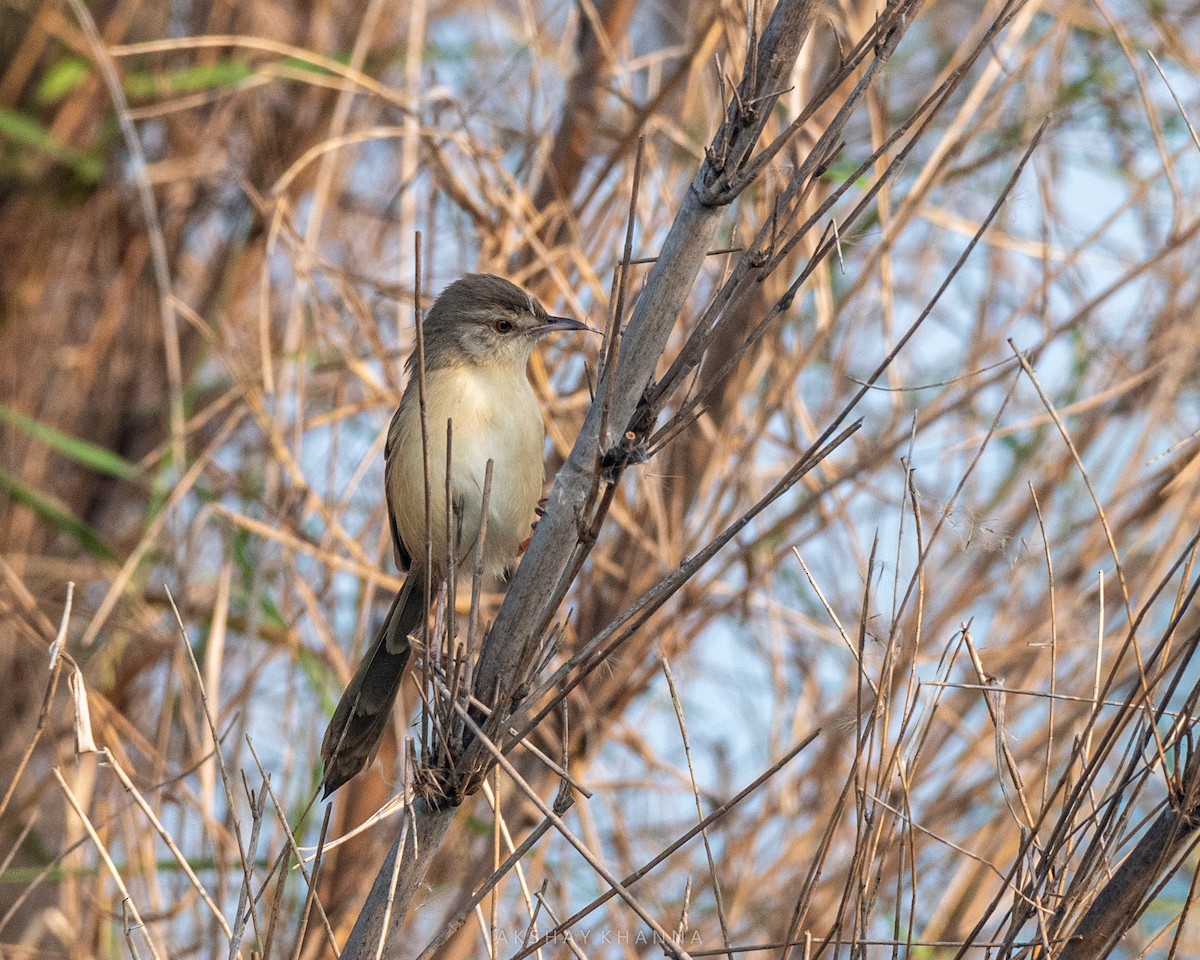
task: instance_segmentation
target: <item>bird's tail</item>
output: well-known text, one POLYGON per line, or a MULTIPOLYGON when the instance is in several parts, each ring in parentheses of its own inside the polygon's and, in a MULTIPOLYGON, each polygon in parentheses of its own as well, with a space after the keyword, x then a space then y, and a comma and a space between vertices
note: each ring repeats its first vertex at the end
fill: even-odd
POLYGON ((375 756, 387 725, 412 652, 409 635, 416 631, 424 616, 424 578, 420 572, 413 570, 394 600, 382 625, 335 709, 322 742, 322 758, 324 762, 323 794, 325 798, 371 763, 375 756))

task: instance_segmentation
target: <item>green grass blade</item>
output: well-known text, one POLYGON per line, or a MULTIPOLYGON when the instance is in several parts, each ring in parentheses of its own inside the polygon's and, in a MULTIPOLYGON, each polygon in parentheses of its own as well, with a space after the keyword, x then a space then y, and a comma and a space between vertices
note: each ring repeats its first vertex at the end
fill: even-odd
POLYGON ((15 501, 28 507, 57 529, 75 539, 91 554, 109 561, 115 561, 116 557, 91 527, 73 514, 56 499, 27 487, 17 478, 0 470, 0 492, 5 492, 15 501))
POLYGON ((33 149, 56 161, 72 168, 78 176, 86 182, 94 182, 99 179, 103 168, 102 161, 64 143, 36 120, 20 112, 0 106, 0 137, 33 149))
POLYGON ((130 480, 137 479, 140 473, 136 465, 111 451, 48 426, 15 410, 0 402, 0 422, 7 423, 69 458, 83 465, 118 478, 130 480))
POLYGON ((241 60, 221 60, 214 63, 179 68, 168 73, 136 71, 129 74, 125 79, 123 85, 130 96, 136 98, 150 98, 201 92, 227 87, 249 78, 256 70, 248 63, 241 60))

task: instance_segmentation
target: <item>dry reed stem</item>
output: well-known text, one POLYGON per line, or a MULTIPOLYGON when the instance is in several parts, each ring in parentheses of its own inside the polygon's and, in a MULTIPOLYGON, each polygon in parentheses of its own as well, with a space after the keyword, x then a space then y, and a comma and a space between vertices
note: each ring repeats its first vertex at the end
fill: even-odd
MULTIPOLYGON (((552 464, 567 458, 594 391, 608 398, 600 434, 622 442, 617 404, 626 320, 648 309, 648 274, 702 162, 726 166, 717 201, 748 172, 758 174, 701 251, 693 283, 654 359, 649 397, 633 396, 650 428, 614 449, 610 438, 587 446, 589 510, 555 519, 570 556, 550 577, 531 569, 544 610, 505 677, 521 716, 489 709, 474 660, 500 598, 473 578, 471 602, 438 607, 424 701, 431 711, 423 756, 492 785, 486 749, 458 767, 465 709, 542 798, 558 790, 564 774, 591 794, 571 808, 588 849, 627 876, 663 853, 637 898, 693 955, 900 956, 914 951, 1029 958, 1065 949, 1064 943, 1103 913, 1130 956, 1187 956, 1197 952, 1188 839, 1160 843, 1157 818, 1174 815, 1186 834, 1196 695, 1193 261, 1199 223, 1189 77, 1198 71, 1195 13, 990 2, 889 5, 917 28, 894 49, 883 17, 855 2, 827 9, 750 155, 724 136, 703 142, 725 115, 766 103, 739 87, 772 9, 688 9, 601 2, 558 20, 559 7, 527 0, 503 17, 485 0, 380 10, 377 23, 331 0, 302 11, 271 2, 167 22, 138 0, 95 11, 98 49, 66 10, 37 2, 14 23, 0 103, 56 140, 105 157, 105 178, 65 199, 70 164, 6 140, 0 236, 11 276, 0 352, 0 404, 118 453, 137 468, 131 481, 95 473, 7 421, 0 430, 2 476, 50 496, 98 534, 116 566, 82 550, 72 533, 1 493, 0 646, 13 739, 2 820, 1 928, 12 951, 64 951, 73 958, 115 941, 146 954, 113 901, 109 880, 87 900, 90 873, 107 869, 61 799, 49 771, 70 753, 72 709, 63 690, 46 694, 45 651, 62 619, 64 582, 77 582, 66 650, 77 654, 93 728, 163 826, 161 834, 117 778, 98 778, 85 805, 165 952, 230 955, 213 903, 246 949, 304 960, 330 955, 327 933, 304 936, 317 901, 343 941, 392 832, 369 828, 402 774, 402 720, 374 769, 347 787, 330 820, 315 889, 288 886, 291 845, 240 771, 250 733, 308 856, 319 842, 317 820, 295 820, 318 772, 311 767, 319 720, 377 611, 388 570, 377 450, 410 351, 413 288, 434 293, 456 274, 496 269, 564 311, 611 328, 601 359, 555 345, 530 375, 546 407, 552 464), (159 292, 137 191, 149 188, 158 211, 179 325, 182 393, 170 382, 159 292), (704 843, 666 845, 802 731, 826 732, 743 802, 706 826, 704 843), (105 77, 85 69, 76 86, 47 99, 64 60, 116 57, 126 104, 114 113, 105 77), (162 587, 167 583, 195 643, 204 682, 180 681, 182 651, 162 587), (1007 195, 1005 184, 1043 115, 1054 114, 1030 169, 1007 195), (183 439, 201 460, 174 489, 159 480, 183 439), (810 462, 837 417, 864 418, 821 463, 810 462), (131 167, 117 121, 138 123, 147 167, 131 167), (1042 392, 1014 390, 1023 352, 1042 392), (585 123, 568 108, 575 83, 595 108, 585 123), (580 166, 556 169, 568 131, 580 166), (214 762, 244 789, 216 790, 214 762), (671 748, 685 712, 690 751, 671 748), (617 483, 593 477, 605 454, 617 483)), ((501 773, 493 830, 477 831, 471 797, 452 825, 420 800, 403 803, 415 860, 430 893, 402 919, 408 862, 385 866, 392 917, 405 939, 445 958, 551 952, 570 930, 580 954, 601 959, 633 948, 597 939, 638 922, 501 773)))
MULTIPOLYGON (((161 960, 161 956, 147 927, 141 917, 120 874, 105 845, 73 792, 57 768, 53 772, 55 778, 74 812, 81 822, 101 858, 107 871, 122 895, 122 902, 133 916, 134 922, 140 929, 152 956, 157 960, 161 960)), ((130 948, 135 949, 132 942, 130 948)))

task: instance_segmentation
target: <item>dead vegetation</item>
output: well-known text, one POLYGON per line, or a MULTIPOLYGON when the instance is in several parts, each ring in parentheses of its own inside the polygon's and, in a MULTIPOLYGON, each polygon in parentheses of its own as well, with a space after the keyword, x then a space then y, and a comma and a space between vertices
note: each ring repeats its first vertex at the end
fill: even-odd
POLYGON ((1200 338, 1196 334, 1200 143, 1195 134, 1197 12, 1171 6, 1023 2, 779 4, 588 2, 189 5, 70 2, 0 8, 0 621, 5 736, 0 758, 0 952, 22 956, 375 957, 379 930, 392 957, 675 956, 1193 957, 1200 763, 1195 754, 1200 530, 1200 338), (448 280, 476 268, 505 274, 608 333, 601 348, 560 347, 534 360, 550 436, 551 502, 504 600, 459 582, 441 599, 411 723, 400 717, 376 767, 316 808, 318 738, 366 634, 397 586, 380 495, 382 443, 419 311, 448 280), (414 785, 413 803, 388 802, 401 782, 414 785))

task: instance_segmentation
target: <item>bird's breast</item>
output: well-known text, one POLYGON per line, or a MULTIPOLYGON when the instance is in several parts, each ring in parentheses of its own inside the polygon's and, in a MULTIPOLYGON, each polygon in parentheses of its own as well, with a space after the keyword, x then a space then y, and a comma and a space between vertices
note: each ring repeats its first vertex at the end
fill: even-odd
MULTIPOLYGON (((461 535, 456 537, 460 563, 472 559, 481 524, 483 492, 488 462, 492 461, 492 481, 484 546, 484 563, 496 573, 513 562, 520 544, 528 535, 543 482, 544 427, 538 405, 524 371, 495 370, 485 365, 432 371, 426 382, 434 551, 442 557, 447 556, 446 506, 447 422, 451 425, 449 451, 452 496, 455 507, 461 510, 461 535)), ((393 488, 389 492, 401 536, 413 555, 424 554, 424 481, 418 404, 410 403, 401 412, 401 424, 392 456, 399 459, 389 475, 393 488)))

